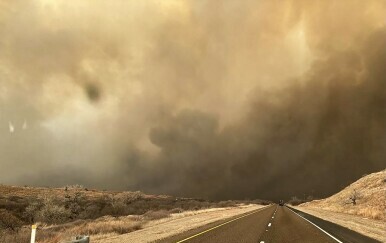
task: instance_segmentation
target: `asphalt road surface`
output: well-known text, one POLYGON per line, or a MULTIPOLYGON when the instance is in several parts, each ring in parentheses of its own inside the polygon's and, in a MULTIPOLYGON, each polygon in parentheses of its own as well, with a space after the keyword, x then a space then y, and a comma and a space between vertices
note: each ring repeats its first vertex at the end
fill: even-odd
POLYGON ((183 243, 181 242, 192 243, 276 243, 295 242, 299 243, 303 242, 318 243, 330 243, 343 242, 356 243, 367 242, 372 243, 377 241, 345 228, 284 206, 273 205, 262 209, 223 221, 208 225, 159 241, 163 243, 170 242, 183 243))

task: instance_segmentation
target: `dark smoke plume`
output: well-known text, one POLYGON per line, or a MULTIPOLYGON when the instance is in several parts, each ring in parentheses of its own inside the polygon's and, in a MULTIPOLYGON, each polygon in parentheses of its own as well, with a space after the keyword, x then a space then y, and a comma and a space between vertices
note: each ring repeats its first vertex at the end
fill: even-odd
POLYGON ((101 93, 100 89, 95 85, 93 84, 87 84, 85 88, 86 93, 88 97, 90 100, 91 101, 98 101, 100 99, 101 93))
POLYGON ((30 1, 2 1, 0 8, 0 183, 57 186, 68 184, 82 184, 103 189, 123 189, 217 199, 235 199, 254 198, 281 199, 304 194, 320 197, 332 194, 364 174, 384 169, 386 164, 386 43, 385 2, 380 0, 314 1, 291 0, 269 1, 250 0, 242 1, 78 1, 30 1))

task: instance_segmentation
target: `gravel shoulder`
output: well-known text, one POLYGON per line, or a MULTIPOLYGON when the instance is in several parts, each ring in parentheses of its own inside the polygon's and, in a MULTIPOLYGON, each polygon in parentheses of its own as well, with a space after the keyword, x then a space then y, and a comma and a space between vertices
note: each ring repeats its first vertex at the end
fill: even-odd
POLYGON ((328 211, 322 209, 307 207, 301 206, 303 207, 294 207, 296 209, 312 215, 320 218, 334 223, 350 229, 359 233, 378 240, 382 242, 386 242, 386 222, 382 220, 376 220, 365 218, 360 216, 328 211))
POLYGON ((144 225, 144 228, 127 234, 100 239, 91 242, 104 243, 125 243, 134 242, 138 243, 153 242, 162 239, 211 223, 233 217, 237 215, 246 213, 264 207, 260 205, 242 205, 237 207, 223 208, 202 210, 191 212, 187 212, 179 214, 174 214, 170 217, 162 220, 152 221, 144 225))

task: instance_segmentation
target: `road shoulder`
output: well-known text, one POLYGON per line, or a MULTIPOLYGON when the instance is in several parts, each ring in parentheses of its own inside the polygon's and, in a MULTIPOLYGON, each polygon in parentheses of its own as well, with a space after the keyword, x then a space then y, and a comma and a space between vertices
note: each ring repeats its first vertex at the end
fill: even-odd
POLYGON ((386 241, 386 225, 384 221, 378 220, 374 220, 361 217, 360 216, 334 212, 324 210, 315 208, 303 207, 292 207, 298 210, 309 214, 322 219, 336 224, 354 231, 359 233, 365 236, 384 242, 386 241))

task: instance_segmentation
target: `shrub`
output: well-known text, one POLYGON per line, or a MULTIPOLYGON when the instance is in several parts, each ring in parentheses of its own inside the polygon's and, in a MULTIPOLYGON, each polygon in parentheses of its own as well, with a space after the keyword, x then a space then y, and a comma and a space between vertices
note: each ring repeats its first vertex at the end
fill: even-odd
POLYGON ((134 201, 141 199, 145 196, 144 195, 142 192, 138 191, 134 192, 123 192, 121 196, 123 200, 124 203, 129 204, 134 201))
POLYGON ((127 215, 128 214, 127 205, 123 202, 118 202, 114 204, 113 205, 113 215, 119 216, 123 215, 127 215))
POLYGON ((19 197, 11 196, 13 197, 9 197, 1 198, 0 201, 0 208, 6 209, 7 210, 15 215, 19 215, 17 216, 20 217, 27 206, 28 205, 28 201, 19 197))
POLYGON ((35 217, 37 220, 48 223, 62 223, 68 220, 71 216, 72 215, 70 210, 65 208, 64 206, 56 204, 53 199, 47 197, 44 201, 43 206, 40 210, 36 212, 35 217))
POLYGON ((64 206, 52 205, 45 205, 36 215, 38 220, 48 223, 62 223, 68 220, 71 215, 71 212, 63 207, 64 206))
POLYGON ((293 206, 296 206, 305 202, 307 201, 300 199, 295 196, 294 196, 291 198, 292 199, 287 202, 293 206))
POLYGON ((24 218, 30 223, 31 223, 35 222, 37 214, 43 206, 42 202, 36 201, 32 202, 27 206, 24 213, 24 218))
POLYGON ((69 193, 65 195, 65 198, 64 207, 70 211, 71 213, 71 218, 74 219, 78 218, 79 214, 83 211, 84 211, 83 204, 86 202, 85 195, 79 191, 71 194, 69 194, 69 193))
POLYGON ((360 194, 354 189, 350 195, 349 200, 350 198, 351 203, 355 206, 357 204, 357 200, 361 198, 360 194))
POLYGON ((157 211, 149 211, 144 214, 145 218, 151 220, 155 220, 165 218, 170 216, 170 213, 168 211, 164 210, 159 210, 157 211))
POLYGON ((7 230, 0 230, 0 242, 7 242, 13 243, 26 242, 30 242, 30 235, 31 233, 29 229, 22 229, 17 231, 7 230))
POLYGON ((82 185, 78 184, 74 184, 72 185, 68 185, 64 188, 67 190, 70 190, 73 189, 71 190, 76 189, 84 189, 86 188, 82 185))
POLYGON ((22 226, 23 222, 18 218, 8 211, 3 209, 0 209, 0 228, 5 229, 10 229, 13 231, 17 230, 18 229, 22 226))
POLYGON ((182 213, 183 211, 183 209, 179 208, 174 208, 168 211, 171 213, 182 213))
POLYGON ((226 201, 222 201, 217 204, 218 207, 231 207, 236 205, 237 204, 233 201, 230 200, 226 201))
POLYGON ((98 205, 94 205, 92 204, 88 206, 79 214, 79 218, 84 219, 94 219, 101 216, 101 209, 98 205))

